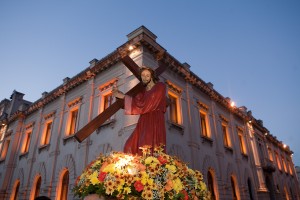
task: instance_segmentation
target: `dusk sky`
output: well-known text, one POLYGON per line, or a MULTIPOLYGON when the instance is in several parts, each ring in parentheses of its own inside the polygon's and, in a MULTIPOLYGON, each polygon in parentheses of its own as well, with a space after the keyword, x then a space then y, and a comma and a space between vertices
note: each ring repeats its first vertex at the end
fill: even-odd
POLYGON ((265 127, 280 141, 289 146, 294 153, 293 159, 295 164, 300 166, 300 28, 300 0, 285 0, 224 0, 174 1, 168 0, 162 1, 113 1, 90 0, 42 1, 34 0, 20 1, 8 1, 2 0, 0 4, 0 67, 1 71, 0 94, 0 101, 5 98, 9 99, 12 92, 16 90, 25 94, 24 99, 34 102, 39 99, 44 91, 50 91, 62 84, 64 77, 72 77, 89 66, 89 61, 95 58, 99 60, 127 41, 126 35, 143 24, 158 37, 157 42, 179 61, 189 63, 192 71, 205 81, 213 83, 215 90, 225 97, 230 97, 238 106, 246 106, 252 113, 255 118, 263 120, 265 127))

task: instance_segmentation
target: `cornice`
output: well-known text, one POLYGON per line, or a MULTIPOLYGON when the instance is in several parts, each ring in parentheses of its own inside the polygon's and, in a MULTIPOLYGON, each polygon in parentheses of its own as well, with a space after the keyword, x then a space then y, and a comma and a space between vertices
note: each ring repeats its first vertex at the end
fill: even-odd
POLYGON ((12 122, 18 119, 24 119, 26 115, 25 114, 23 111, 17 111, 11 115, 8 119, 8 125, 11 121, 12 122))

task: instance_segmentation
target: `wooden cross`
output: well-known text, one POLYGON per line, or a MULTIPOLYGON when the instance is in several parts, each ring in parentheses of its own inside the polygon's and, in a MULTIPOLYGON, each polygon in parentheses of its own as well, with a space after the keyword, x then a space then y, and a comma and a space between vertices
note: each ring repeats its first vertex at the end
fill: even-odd
MULTIPOLYGON (((124 107, 124 99, 117 99, 115 102, 101 113, 78 131, 75 135, 76 140, 80 143, 90 135, 98 128, 108 119, 120 109, 124 107)), ((139 69, 140 71, 140 67, 127 55, 127 56, 121 58, 122 61, 125 65, 133 74, 135 76, 140 80, 140 82, 126 93, 126 95, 133 96, 140 92, 144 87, 141 81, 140 74, 139 69)), ((166 65, 161 62, 159 62, 159 66, 155 71, 155 72, 157 76, 161 74, 166 69, 166 65)))

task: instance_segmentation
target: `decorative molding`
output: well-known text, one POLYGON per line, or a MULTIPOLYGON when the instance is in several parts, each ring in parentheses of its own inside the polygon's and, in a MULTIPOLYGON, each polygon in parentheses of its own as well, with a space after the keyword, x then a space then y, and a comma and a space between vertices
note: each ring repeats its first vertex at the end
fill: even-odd
POLYGON ((207 111, 209 110, 209 107, 205 104, 199 101, 197 101, 198 106, 204 110, 207 111))
POLYGON ((191 141, 189 141, 188 144, 189 147, 194 148, 200 150, 200 146, 197 142, 191 141))
POLYGON ((228 124, 229 122, 229 120, 221 114, 219 114, 220 119, 224 122, 228 124))
POLYGON ((63 138, 63 142, 64 146, 67 142, 71 141, 76 142, 75 135, 76 134, 72 134, 72 135, 67 136, 63 138))
POLYGON ((87 71, 86 72, 86 79, 89 79, 95 76, 96 74, 90 70, 89 70, 87 71))
POLYGON ((100 92, 101 92, 107 89, 112 87, 116 82, 117 84, 118 79, 116 78, 113 79, 100 86, 99 87, 100 92))
POLYGON ((41 153, 43 151, 48 151, 50 147, 50 144, 47 144, 43 145, 39 147, 38 148, 38 153, 41 153))
POLYGON ((73 100, 68 103, 68 107, 72 107, 82 102, 82 98, 84 97, 81 96, 73 100))
POLYGON ((201 134, 202 142, 203 143, 207 143, 211 146, 213 146, 213 142, 212 138, 202 135, 201 134))
POLYGON ((167 120, 168 128, 170 131, 173 127, 175 130, 178 130, 182 136, 184 133, 184 126, 181 125, 173 122, 169 120, 167 120))
POLYGON ((242 157, 242 159, 248 161, 248 155, 244 153, 241 153, 242 157))
POLYGON ((44 114, 44 119, 47 120, 53 117, 54 117, 54 116, 56 112, 56 110, 55 110, 51 112, 45 115, 44 114))
POLYGON ((244 128, 240 126, 236 125, 237 130, 242 132, 243 134, 244 132, 244 128))
POLYGON ((225 150, 225 152, 229 152, 229 153, 233 154, 233 150, 232 147, 226 146, 224 146, 225 150))
POLYGON ((28 158, 28 151, 19 155, 19 160, 21 160, 23 158, 28 158))
POLYGON ((113 129, 115 125, 116 120, 114 119, 110 119, 108 120, 101 125, 96 131, 97 134, 99 134, 101 129, 103 129, 107 127, 109 127, 113 129))
POLYGON ((170 81, 168 80, 165 81, 165 82, 169 89, 170 89, 178 94, 181 94, 182 93, 182 89, 181 88, 170 81))
POLYGON ((25 130, 32 129, 35 123, 36 122, 30 122, 32 123, 28 123, 25 127, 25 130))

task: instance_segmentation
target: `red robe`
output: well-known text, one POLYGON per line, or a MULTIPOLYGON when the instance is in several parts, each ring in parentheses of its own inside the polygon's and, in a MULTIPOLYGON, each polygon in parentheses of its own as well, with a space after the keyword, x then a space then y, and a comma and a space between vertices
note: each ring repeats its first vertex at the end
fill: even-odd
POLYGON ((134 115, 140 115, 138 122, 135 129, 131 135, 126 142, 124 148, 124 152, 127 153, 137 154, 141 155, 142 153, 139 147, 146 145, 150 145, 152 148, 161 144, 166 145, 166 135, 164 115, 166 111, 166 87, 164 83, 158 82, 148 91, 145 90, 135 96, 136 97, 125 96, 125 114, 134 115))

